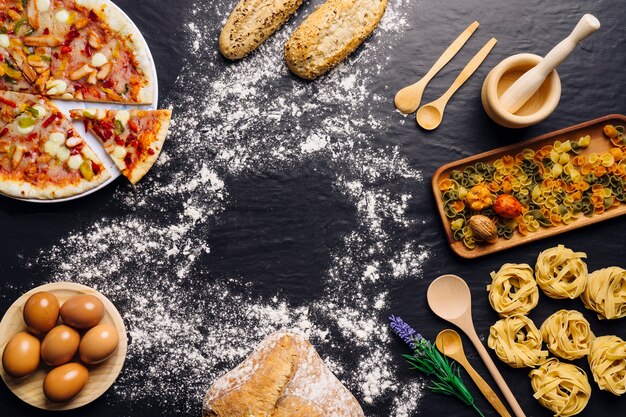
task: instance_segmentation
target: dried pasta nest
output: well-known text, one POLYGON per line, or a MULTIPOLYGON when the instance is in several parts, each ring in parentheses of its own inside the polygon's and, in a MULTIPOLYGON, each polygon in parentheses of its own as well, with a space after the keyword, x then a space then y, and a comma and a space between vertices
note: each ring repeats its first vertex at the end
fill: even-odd
POLYGON ((582 252, 575 252, 559 244, 557 247, 551 248, 544 251, 539 255, 535 269, 535 274, 538 285, 543 290, 545 294, 552 298, 561 299, 569 298, 573 299, 582 294, 586 287, 588 279, 587 265, 583 260, 587 255, 582 252))
POLYGON ((561 362, 555 358, 551 358, 544 363, 538 368, 531 371, 529 375, 531 379, 531 384, 534 392, 534 396, 540 403, 543 406, 554 412, 555 417, 559 416, 566 417, 575 415, 581 412, 586 406, 590 398, 591 392, 591 388, 586 375, 582 369, 571 364, 561 362))
POLYGON ((517 264, 507 263, 501 267, 499 271, 491 273, 492 283, 487 288, 489 295, 489 300, 492 307, 500 316, 505 317, 514 315, 527 313, 538 305, 539 293, 536 281, 533 276, 533 271, 529 264, 517 264))
POLYGON ((589 277, 589 281, 585 290, 580 297, 587 308, 595 311, 600 319, 614 319, 621 318, 626 316, 626 270, 618 267, 610 267, 593 272, 589 277))
POLYGON ((504 318, 498 321, 491 327, 487 345, 494 350, 499 359, 515 368, 528 367, 534 367, 539 365, 544 362, 548 355, 548 351, 542 350, 542 337, 532 320, 523 315, 518 315, 504 318))
POLYGON ((616 336, 601 336, 593 341, 588 358, 589 363, 593 377, 600 389, 608 391, 618 396, 626 393, 626 342, 616 336))
POLYGON ((546 343, 548 350, 558 357, 569 360, 573 360, 578 359, 588 354, 591 344, 595 337, 591 331, 589 323, 580 312, 572 310, 567 310, 563 309, 558 311, 547 318, 542 325, 540 330, 544 341, 546 343))

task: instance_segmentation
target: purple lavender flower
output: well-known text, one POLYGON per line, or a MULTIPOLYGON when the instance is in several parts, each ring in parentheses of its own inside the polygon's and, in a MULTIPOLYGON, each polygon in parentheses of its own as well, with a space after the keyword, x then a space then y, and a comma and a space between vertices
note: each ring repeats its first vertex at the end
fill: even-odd
POLYGON ((399 337, 403 339, 412 350, 416 350, 417 346, 415 342, 421 340, 422 338, 421 334, 417 333, 414 329, 407 324, 399 317, 392 315, 389 317, 390 323, 390 327, 399 337))

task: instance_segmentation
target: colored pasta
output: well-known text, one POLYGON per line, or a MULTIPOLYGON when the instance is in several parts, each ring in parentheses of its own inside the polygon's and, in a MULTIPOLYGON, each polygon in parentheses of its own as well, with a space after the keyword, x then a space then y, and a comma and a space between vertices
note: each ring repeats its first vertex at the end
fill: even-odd
POLYGON ((578 359, 588 354, 591 343, 594 339, 589 323, 580 312, 572 310, 560 310, 547 318, 542 325, 540 329, 543 339, 547 346, 548 350, 558 357, 569 360, 573 360, 578 359))
POLYGON ((556 247, 548 249, 539 254, 535 269, 535 274, 538 286, 550 297, 558 299, 575 298, 582 294, 586 287, 588 279, 587 264, 581 259, 586 258, 586 254, 582 252, 574 252, 570 249, 566 248, 561 244, 556 247))
POLYGON ((591 346, 590 353, 588 359, 593 377, 600 389, 608 391, 618 396, 626 393, 626 342, 616 336, 603 336, 595 339, 591 346))
POLYGON ((492 307, 502 317, 520 314, 526 314, 537 305, 539 297, 539 292, 533 276, 533 270, 528 264, 513 264, 507 263, 501 267, 499 271, 491 273, 492 283, 487 288, 489 295, 489 300, 492 307))
POLYGON ((515 155, 506 155, 490 163, 480 162, 452 172, 438 184, 442 196, 444 213, 450 221, 452 233, 455 240, 462 241, 467 248, 474 249, 481 239, 476 239, 467 221, 474 215, 479 214, 489 217, 496 223, 499 238, 510 239, 516 234, 525 236, 538 230, 568 224, 584 216, 590 217, 601 214, 626 202, 626 138, 623 127, 606 125, 604 132, 613 146, 607 152, 581 154, 581 150, 589 146, 592 137, 586 136, 576 141, 557 141, 538 150, 526 149, 515 155), (522 206, 521 215, 511 219, 498 215, 492 204, 498 196, 504 194, 514 197, 522 206))
POLYGON ((528 367, 534 367, 539 365, 544 362, 548 355, 548 351, 541 350, 542 346, 542 338, 540 332, 529 318, 523 315, 518 315, 500 319, 491 327, 487 345, 494 350, 499 359, 515 368, 528 367))
POLYGON ((540 403, 543 406, 555 413, 554 416, 568 417, 578 414, 586 407, 591 395, 591 388, 585 372, 581 369, 571 364, 563 363, 555 358, 551 358, 544 363, 538 368, 531 371, 529 375, 531 379, 531 384, 534 392, 534 396, 540 403))
POLYGON ((595 311, 600 319, 614 319, 621 318, 626 316, 626 270, 618 267, 610 267, 593 272, 589 277, 587 287, 580 297, 587 308, 595 311))

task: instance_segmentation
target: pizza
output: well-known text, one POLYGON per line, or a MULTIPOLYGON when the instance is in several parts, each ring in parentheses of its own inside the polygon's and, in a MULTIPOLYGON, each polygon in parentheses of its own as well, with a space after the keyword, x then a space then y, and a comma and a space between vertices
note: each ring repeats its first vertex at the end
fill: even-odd
POLYGON ((101 0, 0 0, 0 73, 3 79, 0 87, 9 91, 36 92, 54 98, 85 101, 145 104, 152 104, 154 88, 149 69, 150 63, 146 53, 140 46, 141 35, 134 30, 120 11, 101 0))
POLYGON ((101 141, 105 149, 125 176, 134 184, 144 176, 155 162, 163 146, 171 119, 171 110, 103 110, 82 109, 70 111, 71 118, 83 120, 85 124, 85 128, 91 130, 101 141))
POLYGON ((93 189, 108 179, 110 175, 96 155, 66 117, 45 97, 30 94, 11 92, 0 92, 2 123, 0 130, 0 192, 18 198, 46 199, 67 197, 93 189))
MULTIPOLYGON (((151 77, 151 64, 140 34, 121 11, 105 0, 0 0, 0 193, 19 198, 38 199, 55 199, 73 196, 98 187, 112 176, 69 119, 55 107, 51 99, 122 104, 128 107, 140 104, 151 104, 154 99, 155 81, 151 77)), ((160 154, 168 130, 171 114, 169 110, 131 110, 80 110, 71 112, 72 118, 84 120, 84 126, 97 136, 115 164, 134 185, 147 173, 160 154)))

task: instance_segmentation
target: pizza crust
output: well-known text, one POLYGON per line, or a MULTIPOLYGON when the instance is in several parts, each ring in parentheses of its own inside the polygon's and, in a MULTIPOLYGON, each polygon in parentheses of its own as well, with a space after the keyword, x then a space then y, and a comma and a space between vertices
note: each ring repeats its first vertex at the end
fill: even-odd
POLYGON ((77 184, 70 185, 61 187, 57 186, 49 185, 45 187, 37 187, 29 183, 21 181, 5 179, 0 179, 0 193, 12 197, 22 199, 30 199, 45 200, 66 198, 81 194, 95 188, 109 179, 111 175, 108 171, 104 170, 90 181, 82 180, 77 184))
POLYGON ((128 18, 119 8, 111 3, 100 0, 75 0, 76 4, 90 10, 92 10, 110 26, 113 31, 118 32, 128 25, 128 18))
POLYGON ((152 62, 147 52, 148 48, 144 39, 140 31, 133 25, 128 25, 121 29, 118 36, 124 37, 126 44, 134 54, 137 61, 138 67, 137 69, 146 81, 146 85, 142 87, 138 95, 138 102, 135 104, 152 104, 155 97, 155 80, 151 70, 152 66, 152 62))

